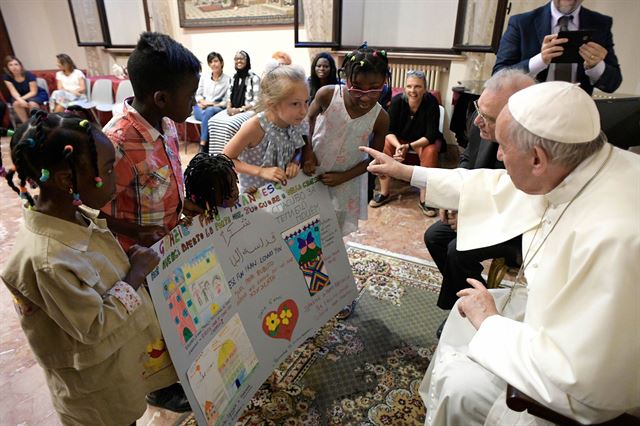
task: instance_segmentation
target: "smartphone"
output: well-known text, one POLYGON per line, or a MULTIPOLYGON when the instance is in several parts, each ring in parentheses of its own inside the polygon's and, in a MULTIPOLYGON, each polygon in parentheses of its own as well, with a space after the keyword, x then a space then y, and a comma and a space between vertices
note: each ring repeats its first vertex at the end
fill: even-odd
POLYGON ((568 38, 567 42, 561 45, 564 49, 563 53, 560 57, 553 58, 551 62, 556 63, 580 63, 584 61, 579 52, 579 47, 583 44, 587 43, 592 40, 593 35, 595 34, 595 30, 588 30, 567 31, 560 31, 558 34, 558 38, 568 38))

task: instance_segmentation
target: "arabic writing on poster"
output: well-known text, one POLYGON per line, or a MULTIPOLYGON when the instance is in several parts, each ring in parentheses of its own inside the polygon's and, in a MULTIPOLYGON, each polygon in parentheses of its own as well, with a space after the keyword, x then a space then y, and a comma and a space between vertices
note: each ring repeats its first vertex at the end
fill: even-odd
POLYGON ((255 392, 279 363, 343 307, 358 295, 327 188, 314 177, 298 176, 286 185, 267 184, 252 195, 243 194, 235 206, 220 210, 214 218, 197 217, 190 226, 180 225, 154 247, 163 259, 148 278, 151 293, 171 357, 199 424, 232 425, 255 392))

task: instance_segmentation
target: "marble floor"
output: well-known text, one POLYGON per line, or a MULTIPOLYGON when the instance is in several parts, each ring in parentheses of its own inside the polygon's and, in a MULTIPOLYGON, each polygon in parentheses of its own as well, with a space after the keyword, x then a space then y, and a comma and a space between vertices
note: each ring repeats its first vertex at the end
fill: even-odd
MULTIPOLYGON (((0 400, 0 425, 34 425, 43 426, 60 424, 51 403, 43 372, 34 359, 21 329, 17 315, 14 310, 10 295, 5 286, 0 285, 0 317, 2 321, 0 325, 0 387, 3 391, 0 400)), ((359 230, 346 238, 346 241, 372 246, 392 252, 427 260, 431 260, 422 240, 423 231, 435 220, 422 215, 418 207, 418 192, 403 184, 394 184, 391 192, 397 196, 391 203, 376 209, 369 208, 369 220, 362 222, 359 230)), ((10 254, 21 219, 19 197, 2 181, 0 187, 0 269, 10 254)), ((138 425, 171 425, 181 416, 164 410, 149 407, 143 418, 138 421, 138 425)), ((10 165, 8 152, 9 138, 2 138, 0 142, 4 166, 10 165)), ((184 164, 196 153, 197 144, 190 144, 182 152, 184 164)), ((450 159, 447 164, 455 165, 457 161, 450 159)))

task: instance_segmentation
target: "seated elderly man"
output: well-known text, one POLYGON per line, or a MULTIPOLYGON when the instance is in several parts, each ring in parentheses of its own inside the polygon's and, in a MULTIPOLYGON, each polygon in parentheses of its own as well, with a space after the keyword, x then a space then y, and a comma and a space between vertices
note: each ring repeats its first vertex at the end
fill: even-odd
POLYGON ((364 148, 374 159, 368 169, 373 173, 410 180, 413 185, 426 187, 429 201, 442 208, 459 209, 458 249, 469 250, 503 241, 523 233, 523 264, 513 289, 488 290, 478 282, 470 279, 473 288, 461 290, 419 391, 427 407, 427 424, 526 424, 535 420, 527 413, 515 413, 506 407, 504 393, 507 382, 551 409, 583 423, 601 422, 640 408, 640 341, 638 335, 640 288, 637 283, 640 272, 640 222, 637 217, 640 205, 640 162, 637 155, 611 146, 601 131, 598 112, 592 99, 576 85, 564 82, 545 82, 522 90, 512 95, 497 120, 498 159, 503 161, 507 170, 443 170, 406 166, 379 152, 364 148))

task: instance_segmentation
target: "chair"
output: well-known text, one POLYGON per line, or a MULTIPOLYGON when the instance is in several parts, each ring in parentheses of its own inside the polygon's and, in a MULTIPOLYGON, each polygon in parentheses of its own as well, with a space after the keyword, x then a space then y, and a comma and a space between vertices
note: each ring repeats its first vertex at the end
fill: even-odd
MULTIPOLYGON (((526 410, 529 414, 560 425, 575 426, 580 426, 583 424, 574 420, 552 410, 542 405, 517 389, 511 385, 507 385, 506 403, 510 409, 518 412, 522 412, 526 410)), ((640 425, 640 419, 624 412, 623 414, 613 419, 596 425, 596 426, 633 425, 640 425)))
POLYGON ((96 123, 100 123, 99 118, 94 109, 96 104, 92 100, 91 93, 92 95, 90 80, 85 76, 85 82, 86 100, 74 101, 68 104, 71 106, 78 106, 85 109, 90 111, 94 118, 96 123))
POLYGON ((98 79, 94 84, 92 90, 92 96, 91 100, 95 107, 98 111, 107 112, 111 112, 114 104, 113 98, 113 94, 112 81, 107 79, 98 79))
POLYGON ((125 99, 129 97, 134 96, 132 85, 130 80, 124 80, 119 83, 117 88, 115 98, 115 102, 112 108, 112 112, 114 116, 123 112, 123 103, 125 99))
POLYGON ((188 134, 189 124, 193 124, 196 128, 198 131, 202 124, 200 120, 197 120, 193 114, 192 113, 185 121, 185 130, 184 134, 185 150, 185 155, 187 152, 188 138, 188 134))

